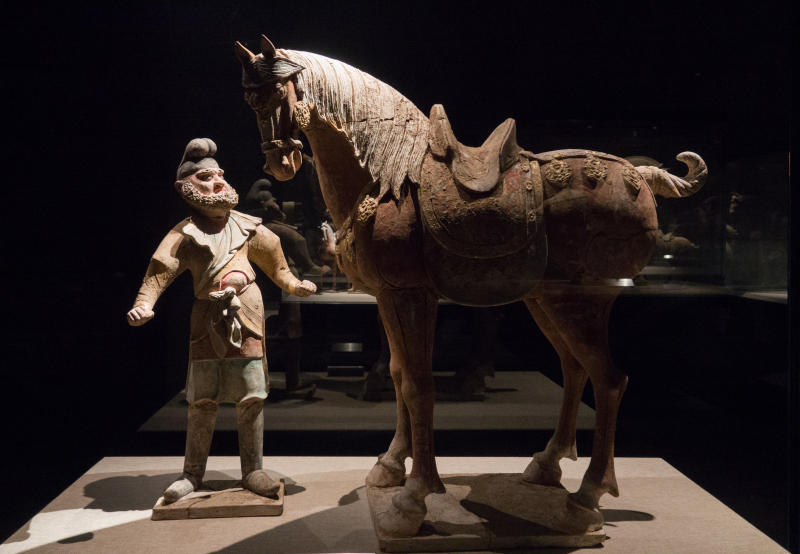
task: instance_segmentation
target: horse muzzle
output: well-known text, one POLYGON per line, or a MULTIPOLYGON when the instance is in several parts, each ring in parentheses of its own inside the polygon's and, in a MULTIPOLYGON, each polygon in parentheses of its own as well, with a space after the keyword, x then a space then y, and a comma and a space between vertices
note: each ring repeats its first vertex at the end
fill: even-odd
POLYGON ((265 172, 273 176, 280 181, 284 181, 293 178, 302 163, 302 156, 300 150, 302 144, 293 138, 288 141, 275 140, 261 145, 266 158, 266 162, 263 168, 265 172))

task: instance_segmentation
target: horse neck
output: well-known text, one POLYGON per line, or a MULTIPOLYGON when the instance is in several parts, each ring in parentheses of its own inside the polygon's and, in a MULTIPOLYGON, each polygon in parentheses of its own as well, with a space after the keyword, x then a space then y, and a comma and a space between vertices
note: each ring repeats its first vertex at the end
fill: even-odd
POLYGON ((382 198, 390 192, 396 198, 400 198, 402 185, 407 179, 419 183, 423 157, 427 149, 429 121, 410 101, 390 86, 361 71, 342 62, 311 53, 286 50, 281 53, 306 68, 298 76, 298 87, 305 92, 305 101, 316 105, 321 121, 306 131, 315 156, 323 195, 336 224, 340 225, 350 216, 361 193, 372 181, 379 187, 378 195, 382 198))
POLYGON ((372 181, 369 171, 360 165, 350 142, 344 133, 324 124, 305 131, 311 147, 324 201, 337 227, 340 228, 351 214, 361 193, 372 181))

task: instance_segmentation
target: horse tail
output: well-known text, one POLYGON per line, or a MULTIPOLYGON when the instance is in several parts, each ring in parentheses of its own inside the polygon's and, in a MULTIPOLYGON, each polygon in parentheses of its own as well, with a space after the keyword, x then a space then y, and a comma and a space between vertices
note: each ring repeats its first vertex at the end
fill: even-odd
POLYGON ((665 170, 652 166, 635 167, 649 186, 654 194, 670 198, 690 196, 700 190, 705 183, 707 176, 707 167, 701 156, 689 151, 678 154, 677 159, 688 166, 690 172, 682 179, 670 174, 665 170))

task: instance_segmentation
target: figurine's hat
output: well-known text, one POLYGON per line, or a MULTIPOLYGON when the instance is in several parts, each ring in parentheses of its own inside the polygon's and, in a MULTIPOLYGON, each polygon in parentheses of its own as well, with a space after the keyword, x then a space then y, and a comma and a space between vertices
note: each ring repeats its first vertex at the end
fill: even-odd
POLYGON ((177 179, 181 180, 193 174, 202 169, 215 168, 219 168, 219 166, 213 157, 217 150, 216 144, 212 140, 205 138, 197 138, 189 142, 186 148, 177 173, 177 179))
POLYGON ((272 186, 272 182, 265 178, 261 178, 254 182, 250 190, 262 191, 260 190, 270 190, 272 186))
POLYGON ((274 198, 270 190, 273 184, 267 179, 258 179, 251 187, 245 200, 246 204, 250 205, 258 209, 263 201, 268 201, 273 198, 274 198))

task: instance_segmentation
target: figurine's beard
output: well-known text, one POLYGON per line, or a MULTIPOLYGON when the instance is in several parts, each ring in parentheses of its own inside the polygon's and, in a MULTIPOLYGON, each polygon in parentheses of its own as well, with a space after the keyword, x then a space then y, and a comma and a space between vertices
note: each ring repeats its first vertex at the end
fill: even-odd
POLYGON ((228 211, 232 210, 238 203, 238 194, 233 190, 221 192, 209 195, 205 195, 197 191, 189 180, 183 182, 181 190, 183 198, 193 207, 201 211, 226 209, 228 211))

